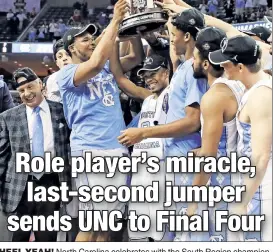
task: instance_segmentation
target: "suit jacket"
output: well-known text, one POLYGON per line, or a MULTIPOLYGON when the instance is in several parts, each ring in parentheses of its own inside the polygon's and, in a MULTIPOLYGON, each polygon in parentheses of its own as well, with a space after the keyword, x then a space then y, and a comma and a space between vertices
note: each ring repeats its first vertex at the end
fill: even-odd
POLYGON ((0 113, 4 112, 4 111, 13 107, 14 107, 14 105, 12 97, 6 84, 3 80, 3 78, 4 77, 0 76, 0 113))
MULTIPOLYGON (((18 205, 26 188, 28 177, 28 173, 15 173, 15 168, 16 152, 23 152, 31 154, 30 143, 26 110, 26 106, 22 104, 0 114, 0 195, 3 211, 7 213, 14 212, 18 205)), ((64 159, 65 167, 64 171, 58 174, 60 182, 68 182, 68 185, 71 186, 71 170, 69 164, 69 154, 70 150, 69 141, 69 129, 66 123, 63 112, 63 108, 61 104, 55 102, 47 101, 50 109, 51 114, 54 138, 55 155, 64 159)))

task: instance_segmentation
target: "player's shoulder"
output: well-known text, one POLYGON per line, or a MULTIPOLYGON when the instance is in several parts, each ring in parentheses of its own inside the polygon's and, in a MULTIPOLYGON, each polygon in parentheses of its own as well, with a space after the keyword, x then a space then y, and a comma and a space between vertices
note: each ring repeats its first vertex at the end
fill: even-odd
POLYGON ((267 85, 260 85, 260 86, 256 88, 251 92, 250 93, 248 99, 248 103, 251 104, 257 104, 257 105, 261 103, 261 104, 269 102, 272 103, 272 84, 271 87, 267 85))
POLYGON ((268 112, 269 113, 271 114, 272 108, 272 85, 271 88, 267 85, 260 85, 260 86, 256 88, 249 94, 247 102, 247 106, 249 113, 258 113, 261 115, 268 112))
MULTIPOLYGON (((225 102, 227 95, 225 91, 227 91, 222 87, 213 87, 215 88, 210 88, 203 96, 201 102, 201 110, 211 110, 213 111, 217 109, 217 110, 225 107, 225 102)), ((220 85, 223 86, 225 85, 220 85)))
POLYGON ((150 95, 143 100, 142 106, 147 103, 150 103, 148 102, 154 98, 154 94, 153 94, 151 95, 150 95))
POLYGON ((70 64, 63 67, 63 68, 58 71, 56 76, 56 80, 58 84, 58 85, 64 83, 71 81, 72 78, 73 80, 74 75, 76 70, 79 65, 80 64, 70 64))
POLYGON ((59 74, 61 70, 60 70, 56 72, 55 72, 49 76, 46 83, 47 83, 47 85, 53 82, 56 82, 58 75, 59 74))
POLYGON ((72 69, 73 69, 79 66, 79 64, 69 64, 63 67, 63 68, 58 71, 58 73, 65 73, 71 70, 72 69))

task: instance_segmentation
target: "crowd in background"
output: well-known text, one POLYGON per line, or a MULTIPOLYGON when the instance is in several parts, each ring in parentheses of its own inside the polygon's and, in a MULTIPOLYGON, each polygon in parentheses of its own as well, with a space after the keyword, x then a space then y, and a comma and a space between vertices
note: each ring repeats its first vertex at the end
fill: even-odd
MULTIPOLYGON (((36 25, 31 26, 28 31, 28 41, 31 42, 37 41, 41 42, 50 41, 55 41, 62 37, 65 32, 71 27, 82 26, 92 23, 96 24, 100 29, 104 29, 109 23, 113 16, 113 7, 116 1, 117 0, 111 0, 109 6, 98 11, 93 7, 88 5, 87 0, 78 1, 73 4, 73 15, 67 20, 59 19, 48 21, 44 20, 42 24, 38 26, 36 25)), ((266 16, 270 16, 272 9, 272 2, 268 0, 188 0, 187 2, 196 7, 204 14, 208 14, 215 17, 219 17, 229 23, 237 23, 252 22, 262 20, 266 16)), ((11 34, 19 34, 37 14, 34 8, 29 14, 23 9, 15 11, 13 10, 8 11, 6 19, 8 32, 9 30, 11 34)))
POLYGON ((109 23, 112 17, 113 13, 113 5, 111 4, 103 11, 96 12, 96 8, 91 8, 93 7, 88 8, 88 4, 86 0, 79 2, 75 2, 73 5, 73 15, 69 19, 65 21, 61 18, 57 20, 53 19, 48 23, 45 19, 42 25, 38 26, 33 25, 29 30, 28 37, 28 41, 32 42, 37 41, 41 42, 48 41, 55 41, 59 39, 63 36, 66 31, 72 27, 84 26, 90 23, 94 23, 102 31, 109 23))
POLYGON ((8 13, 6 15, 6 25, 7 31, 11 32, 10 33, 15 35, 19 35, 21 31, 27 27, 27 26, 37 14, 37 13, 34 7, 33 10, 30 12, 28 12, 24 9, 20 9, 15 11, 12 9, 10 9, 8 13))

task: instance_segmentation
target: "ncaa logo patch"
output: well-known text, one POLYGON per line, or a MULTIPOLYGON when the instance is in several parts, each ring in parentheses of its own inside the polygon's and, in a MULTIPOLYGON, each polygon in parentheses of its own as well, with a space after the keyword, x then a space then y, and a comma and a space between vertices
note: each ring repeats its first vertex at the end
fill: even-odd
POLYGON ((166 115, 169 109, 168 101, 169 99, 169 94, 168 93, 166 94, 165 95, 163 99, 162 108, 162 110, 166 113, 166 115))

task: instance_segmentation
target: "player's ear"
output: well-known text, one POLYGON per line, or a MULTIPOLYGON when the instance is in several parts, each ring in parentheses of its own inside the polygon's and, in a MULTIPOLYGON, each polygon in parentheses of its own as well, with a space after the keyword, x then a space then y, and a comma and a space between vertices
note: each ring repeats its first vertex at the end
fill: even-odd
POLYGON ((75 48, 74 44, 70 45, 69 45, 68 49, 71 53, 75 52, 75 48))
POLYGON ((184 36, 185 43, 186 41, 187 43, 190 39, 191 35, 189 32, 186 32, 184 36))
POLYGON ((203 66, 204 70, 208 70, 209 66, 209 61, 208 60, 204 60, 203 62, 203 66))
POLYGON ((238 65, 239 69, 240 74, 243 70, 243 66, 244 68, 243 64, 239 63, 238 65))
POLYGON ((169 70, 167 69, 166 68, 164 72, 165 78, 169 78, 169 70))

